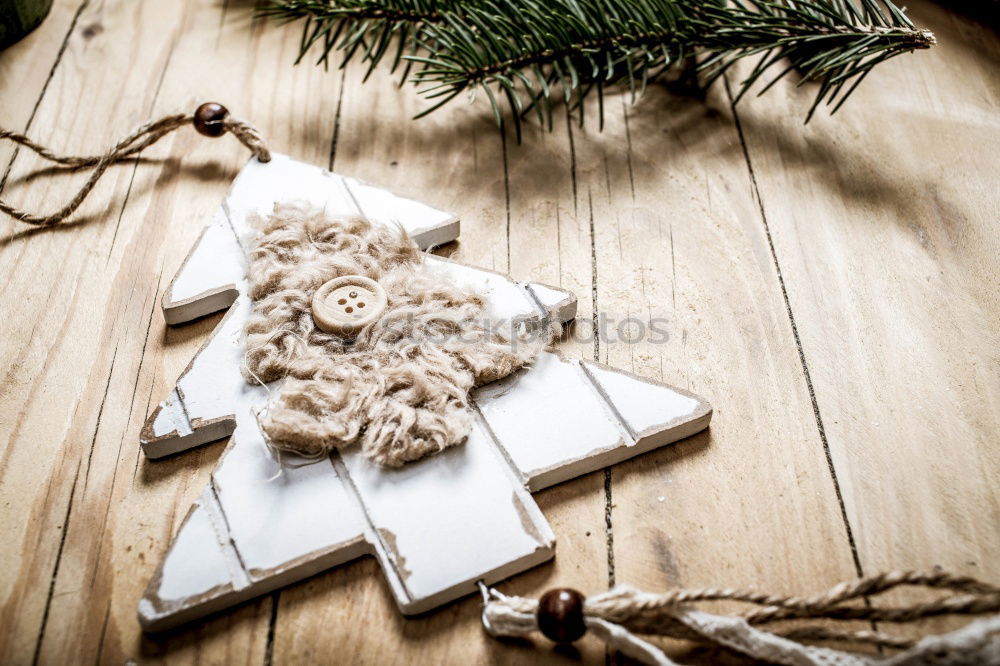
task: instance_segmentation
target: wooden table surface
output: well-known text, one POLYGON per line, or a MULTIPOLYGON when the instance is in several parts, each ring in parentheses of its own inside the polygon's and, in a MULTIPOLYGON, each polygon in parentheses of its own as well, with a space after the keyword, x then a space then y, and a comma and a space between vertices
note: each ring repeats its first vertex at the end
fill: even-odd
MULTIPOLYGON (((533 595, 557 585, 594 593, 621 582, 656 591, 672 586, 735 586, 789 593, 815 592, 839 580, 888 569, 941 567, 1000 582, 1000 204, 1000 42, 994 29, 931 2, 913 2, 911 17, 936 33, 941 45, 879 66, 839 114, 802 122, 813 91, 784 84, 733 109, 724 84, 699 101, 654 86, 637 106, 609 96, 605 131, 559 119, 552 134, 530 127, 523 146, 499 135, 484 104, 463 104, 412 122, 423 101, 381 72, 362 86, 362 71, 293 66, 300 29, 253 21, 251 2, 58 0, 42 28, 0 55, 0 123, 65 153, 97 153, 147 120, 216 99, 261 128, 274 149, 454 211, 463 219, 461 240, 441 250, 460 260, 574 290, 581 313, 564 353, 605 362, 700 393, 716 406, 710 432, 536 495, 559 540, 556 560, 501 585, 504 592, 533 595), (601 319, 665 319, 669 340, 592 339, 590 327, 601 319)), ((588 638, 577 652, 554 652, 547 642, 503 644, 487 639, 478 623, 479 601, 471 597, 414 620, 399 616, 373 559, 364 558, 169 635, 143 637, 136 620, 136 602, 189 506, 204 487, 224 442, 151 463, 139 452, 138 429, 219 320, 217 315, 175 329, 164 324, 159 297, 248 154, 232 137, 210 141, 187 129, 173 134, 133 163, 113 168, 83 207, 78 224, 38 232, 6 219, 0 222, 3 336, 0 340, 0 663, 342 663, 605 662, 603 647, 588 638)), ((41 161, 2 146, 3 198, 47 213, 68 199, 81 176, 26 177, 41 161)))

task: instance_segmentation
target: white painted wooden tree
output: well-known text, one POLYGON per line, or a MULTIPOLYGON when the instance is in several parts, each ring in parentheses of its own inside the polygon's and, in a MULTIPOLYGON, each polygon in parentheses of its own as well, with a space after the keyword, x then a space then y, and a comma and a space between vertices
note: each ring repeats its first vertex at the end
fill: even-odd
MULTIPOLYGON (((280 467, 266 447, 253 414, 275 387, 250 386, 241 377, 243 326, 250 309, 245 280, 248 213, 268 213, 277 199, 305 199, 338 214, 361 214, 377 222, 402 225, 425 249, 458 237, 457 217, 277 154, 269 164, 249 162, 163 296, 165 321, 175 325, 228 307, 228 313, 142 429, 141 444, 148 458, 157 458, 233 435, 208 485, 191 509, 140 602, 139 618, 146 631, 162 630, 275 589, 362 555, 376 556, 402 613, 420 613, 474 591, 479 579, 489 584, 546 561, 554 555, 555 537, 529 493, 681 439, 706 428, 712 415, 709 404, 687 392, 589 362, 577 362, 544 352, 532 367, 475 391, 476 423, 466 443, 397 470, 379 467, 350 449, 319 463, 280 467)), ((554 316, 565 322, 575 317, 576 301, 570 293, 537 283, 515 283, 505 276, 427 255, 425 261, 438 262, 460 282, 476 287, 488 296, 491 318, 554 316)))

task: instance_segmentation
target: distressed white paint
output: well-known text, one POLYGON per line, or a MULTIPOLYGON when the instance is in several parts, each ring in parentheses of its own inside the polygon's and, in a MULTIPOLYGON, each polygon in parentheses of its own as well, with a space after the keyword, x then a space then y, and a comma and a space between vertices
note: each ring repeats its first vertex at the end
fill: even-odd
POLYGON ((265 164, 253 158, 242 169, 212 222, 205 229, 163 297, 163 311, 168 324, 178 324, 227 308, 244 288, 242 284, 246 268, 244 248, 248 246, 254 232, 248 221, 254 216, 267 216, 276 201, 304 201, 335 215, 364 215, 376 222, 402 227, 423 249, 455 240, 459 233, 459 222, 456 216, 358 181, 332 173, 317 166, 301 162, 280 154, 273 154, 271 161, 265 164))
POLYGON ((229 307, 238 295, 246 270, 245 254, 236 239, 221 207, 212 222, 207 225, 180 269, 164 293, 162 300, 164 315, 168 324, 178 324, 209 313, 229 307))
POLYGON ((539 283, 530 283, 525 286, 528 293, 532 296, 543 311, 552 312, 557 321, 566 322, 573 320, 576 316, 577 306, 577 299, 564 290, 539 283))
MULTIPOLYGON (((140 622, 146 632, 164 630, 242 602, 371 552, 369 544, 362 536, 357 514, 350 520, 345 519, 333 534, 322 529, 316 531, 328 538, 312 538, 312 543, 323 542, 319 548, 309 549, 309 538, 299 541, 298 536, 318 527, 317 523, 292 510, 280 517, 291 524, 282 532, 282 525, 268 524, 274 535, 274 540, 289 539, 289 543, 264 551, 264 559, 254 560, 260 552, 251 544, 243 544, 245 553, 237 551, 236 541, 245 535, 230 532, 228 525, 236 511, 250 512, 254 507, 230 507, 226 513, 216 499, 213 485, 209 485, 184 522, 139 605, 138 612, 140 622), (269 569, 260 569, 257 565, 283 558, 290 558, 269 569)), ((336 485, 333 492, 324 488, 321 493, 335 502, 334 507, 321 507, 329 512, 344 515, 350 504, 342 485, 336 485)), ((240 448, 240 431, 236 432, 230 446, 230 450, 240 448)))
MULTIPOLYGON (((540 312, 538 307, 526 292, 525 287, 512 281, 509 277, 501 274, 469 266, 431 255, 426 255, 425 264, 434 270, 444 274, 457 285, 477 292, 486 297, 488 303, 486 315, 493 322, 509 321, 538 316, 540 312)), ((564 299, 569 296, 568 292, 563 292, 564 299)))
POLYGON ((647 444, 650 440, 658 446, 677 440, 680 436, 665 442, 677 427, 684 433, 680 437, 685 437, 705 427, 710 417, 710 410, 702 400, 679 389, 652 382, 638 381, 636 376, 601 365, 587 362, 583 364, 585 371, 594 381, 600 391, 611 404, 638 444, 647 444), (697 430, 685 431, 696 426, 697 430))
MULTIPOLYGON (((403 613, 420 613, 475 590, 475 581, 495 582, 548 559, 553 555, 554 536, 525 487, 534 490, 604 466, 705 428, 712 412, 706 403, 686 393, 599 366, 564 360, 553 354, 542 354, 532 368, 476 391, 477 421, 465 444, 395 471, 378 467, 352 449, 305 467, 279 469, 265 446, 252 411, 266 404, 267 388, 247 385, 239 374, 244 352, 242 332, 251 304, 241 295, 143 429, 142 445, 149 458, 174 453, 236 431, 206 490, 182 527, 140 604, 140 619, 146 630, 161 630, 218 610, 370 552, 378 558, 403 613)), ((243 273, 235 277, 223 257, 242 251, 236 239, 247 234, 247 215, 269 210, 277 194, 268 187, 281 185, 281 196, 324 197, 328 206, 348 206, 384 223, 402 223, 427 240, 458 231, 448 226, 453 217, 278 155, 272 166, 248 163, 223 206, 230 236, 207 230, 171 286, 171 297, 189 294, 179 318, 218 304, 227 284, 245 292, 243 273), (199 291, 198 279, 212 283, 199 291)), ((551 316, 565 322, 576 314, 576 301, 570 293, 541 284, 519 284, 502 275, 428 256, 427 263, 487 296, 490 316, 496 320, 551 316)), ((165 311, 178 304, 164 298, 165 311)))
POLYGON ((171 301, 180 301, 199 297, 206 292, 206 285, 237 285, 245 276, 245 258, 221 210, 213 221, 203 229, 203 235, 199 238, 185 263, 185 267, 191 270, 179 270, 167 293, 171 301))
POLYGON ((245 404, 252 401, 261 394, 262 388, 247 383, 242 377, 241 370, 244 360, 244 327, 251 310, 251 305, 248 297, 240 296, 215 331, 188 371, 178 379, 177 386, 189 419, 207 421, 233 415, 233 404, 245 404))
POLYGON ((386 191, 351 178, 343 178, 344 185, 362 215, 369 219, 388 224, 400 224, 422 249, 435 247, 456 239, 459 234, 458 219, 454 215, 435 210, 422 203, 409 199, 392 195, 387 195, 386 191))
POLYGON ((419 613, 474 590, 477 579, 498 580, 553 557, 554 536, 539 510, 478 422, 465 444, 395 470, 374 465, 355 449, 344 451, 341 457, 374 531, 376 547, 402 612, 419 613))
POLYGON ((309 465, 294 457, 286 457, 283 469, 267 448, 252 414, 248 411, 239 416, 239 426, 233 438, 237 444, 227 450, 212 476, 219 504, 227 518, 229 532, 248 576, 253 581, 267 578, 290 563, 317 553, 334 549, 355 550, 355 555, 368 551, 363 542, 363 516, 348 499, 342 482, 328 459, 309 465))
MULTIPOLYGON (((189 436, 193 433, 193 429, 183 408, 182 401, 175 386, 166 400, 162 402, 158 410, 151 416, 152 432, 159 437, 173 435, 178 438, 189 436)), ((150 458, 161 457, 157 455, 151 455, 147 449, 146 454, 150 458)))
POLYGON ((195 502, 139 604, 138 612, 141 624, 146 630, 175 625, 231 605, 233 597, 239 594, 235 585, 232 566, 234 557, 229 557, 226 550, 231 549, 225 529, 220 534, 217 520, 213 521, 211 507, 215 499, 210 485, 195 502))
POLYGON ((146 456, 153 459, 173 454, 230 435, 235 426, 233 406, 252 403, 255 396, 264 389, 247 384, 241 374, 244 352, 243 331, 250 308, 249 298, 240 296, 178 380, 176 388, 149 418, 140 435, 140 443, 146 456))
POLYGON ((475 401, 498 442, 521 472, 528 487, 535 491, 618 462, 691 435, 707 427, 712 410, 707 403, 681 390, 596 364, 564 359, 553 353, 542 353, 532 367, 479 389, 474 394, 475 401))
POLYGON ((230 569, 205 505, 211 490, 206 489, 185 522, 185 529, 179 534, 163 563, 157 593, 160 598, 166 600, 179 600, 205 593, 219 587, 231 584, 232 579, 230 569), (190 562, 197 562, 198 567, 192 567, 190 562))
POLYGON ((397 470, 376 467, 354 449, 308 466, 285 468, 280 477, 248 407, 205 495, 216 502, 221 519, 208 531, 197 510, 183 527, 163 566, 156 591, 151 588, 140 606, 140 617, 146 630, 163 629, 239 602, 370 552, 379 559, 399 608, 406 614, 423 612, 473 591, 477 579, 493 583, 551 558, 555 539, 525 487, 536 490, 624 459, 705 428, 712 412, 707 404, 681 391, 594 364, 583 364, 546 353, 528 370, 477 390, 473 396, 480 416, 470 437, 463 445, 397 470), (240 569, 222 576, 220 543, 228 544, 240 569), (206 580, 201 562, 215 562, 215 573, 206 580), (190 568, 191 586, 173 582, 184 577, 184 567, 190 568), (206 585, 228 585, 205 595, 206 585), (654 406, 633 407, 637 400, 647 400, 654 406))
MULTIPOLYGON (((523 479, 533 491, 567 479, 562 469, 584 458, 593 470, 603 465, 600 452, 627 444, 628 437, 609 408, 583 375, 576 361, 567 361, 550 352, 539 355, 532 367, 476 390, 475 401, 494 435, 523 475, 523 479)), ((582 472, 571 468, 570 475, 575 476, 582 472)))

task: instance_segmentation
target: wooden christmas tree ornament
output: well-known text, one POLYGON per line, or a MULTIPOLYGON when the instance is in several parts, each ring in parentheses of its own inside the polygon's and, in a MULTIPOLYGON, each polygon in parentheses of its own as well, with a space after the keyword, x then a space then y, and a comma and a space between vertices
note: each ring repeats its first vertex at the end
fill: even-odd
MULTIPOLYGON (((395 469, 377 465, 352 446, 312 464, 280 464, 267 446, 255 415, 278 385, 251 385, 242 377, 244 328, 252 306, 248 296, 247 253, 253 233, 248 219, 267 215, 278 201, 304 201, 333 215, 360 216, 379 224, 400 225, 423 249, 457 239, 460 227, 456 216, 275 153, 267 164, 253 158, 245 167, 162 297, 165 320, 174 326, 229 307, 228 313, 147 421, 141 433, 141 445, 148 458, 158 458, 233 435, 207 487, 194 503, 139 603, 139 618, 146 631, 162 630, 217 611, 363 555, 376 556, 401 612, 417 614, 476 591, 477 582, 493 583, 553 558, 556 538, 530 493, 687 437, 708 427, 712 408, 698 396, 595 363, 571 360, 543 351, 531 366, 473 391, 474 423, 464 444, 395 469)), ((518 283, 502 275, 427 254, 421 260, 486 297, 489 317, 495 321, 572 321, 576 312, 576 298, 564 290, 537 283, 518 283)), ((322 304, 313 311, 318 326, 350 329, 355 316, 345 308, 363 298, 367 307, 382 308, 378 286, 357 279, 327 284, 315 294, 322 304)))

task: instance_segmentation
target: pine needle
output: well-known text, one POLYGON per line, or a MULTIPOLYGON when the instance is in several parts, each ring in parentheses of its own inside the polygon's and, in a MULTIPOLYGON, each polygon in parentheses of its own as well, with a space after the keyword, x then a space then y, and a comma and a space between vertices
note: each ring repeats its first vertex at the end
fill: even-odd
POLYGON ((902 53, 935 45, 933 33, 918 29, 891 0, 497 0, 270 0, 259 12, 280 21, 305 20, 298 61, 318 48, 318 64, 327 64, 334 50, 342 55, 341 67, 356 59, 368 66, 365 79, 387 58, 391 72, 404 65, 403 80, 413 82, 432 103, 419 117, 441 107, 464 91, 484 90, 498 125, 508 116, 520 138, 522 121, 531 113, 551 130, 554 102, 582 109, 583 100, 596 95, 602 127, 605 92, 616 89, 627 90, 633 102, 641 97, 648 83, 694 54, 707 87, 743 58, 758 57, 755 66, 737 86, 736 102, 764 78, 759 95, 792 71, 800 73, 800 83, 816 82, 818 91, 806 119, 824 102, 836 112, 875 65, 902 53), (778 74, 764 77, 774 67, 778 74))

